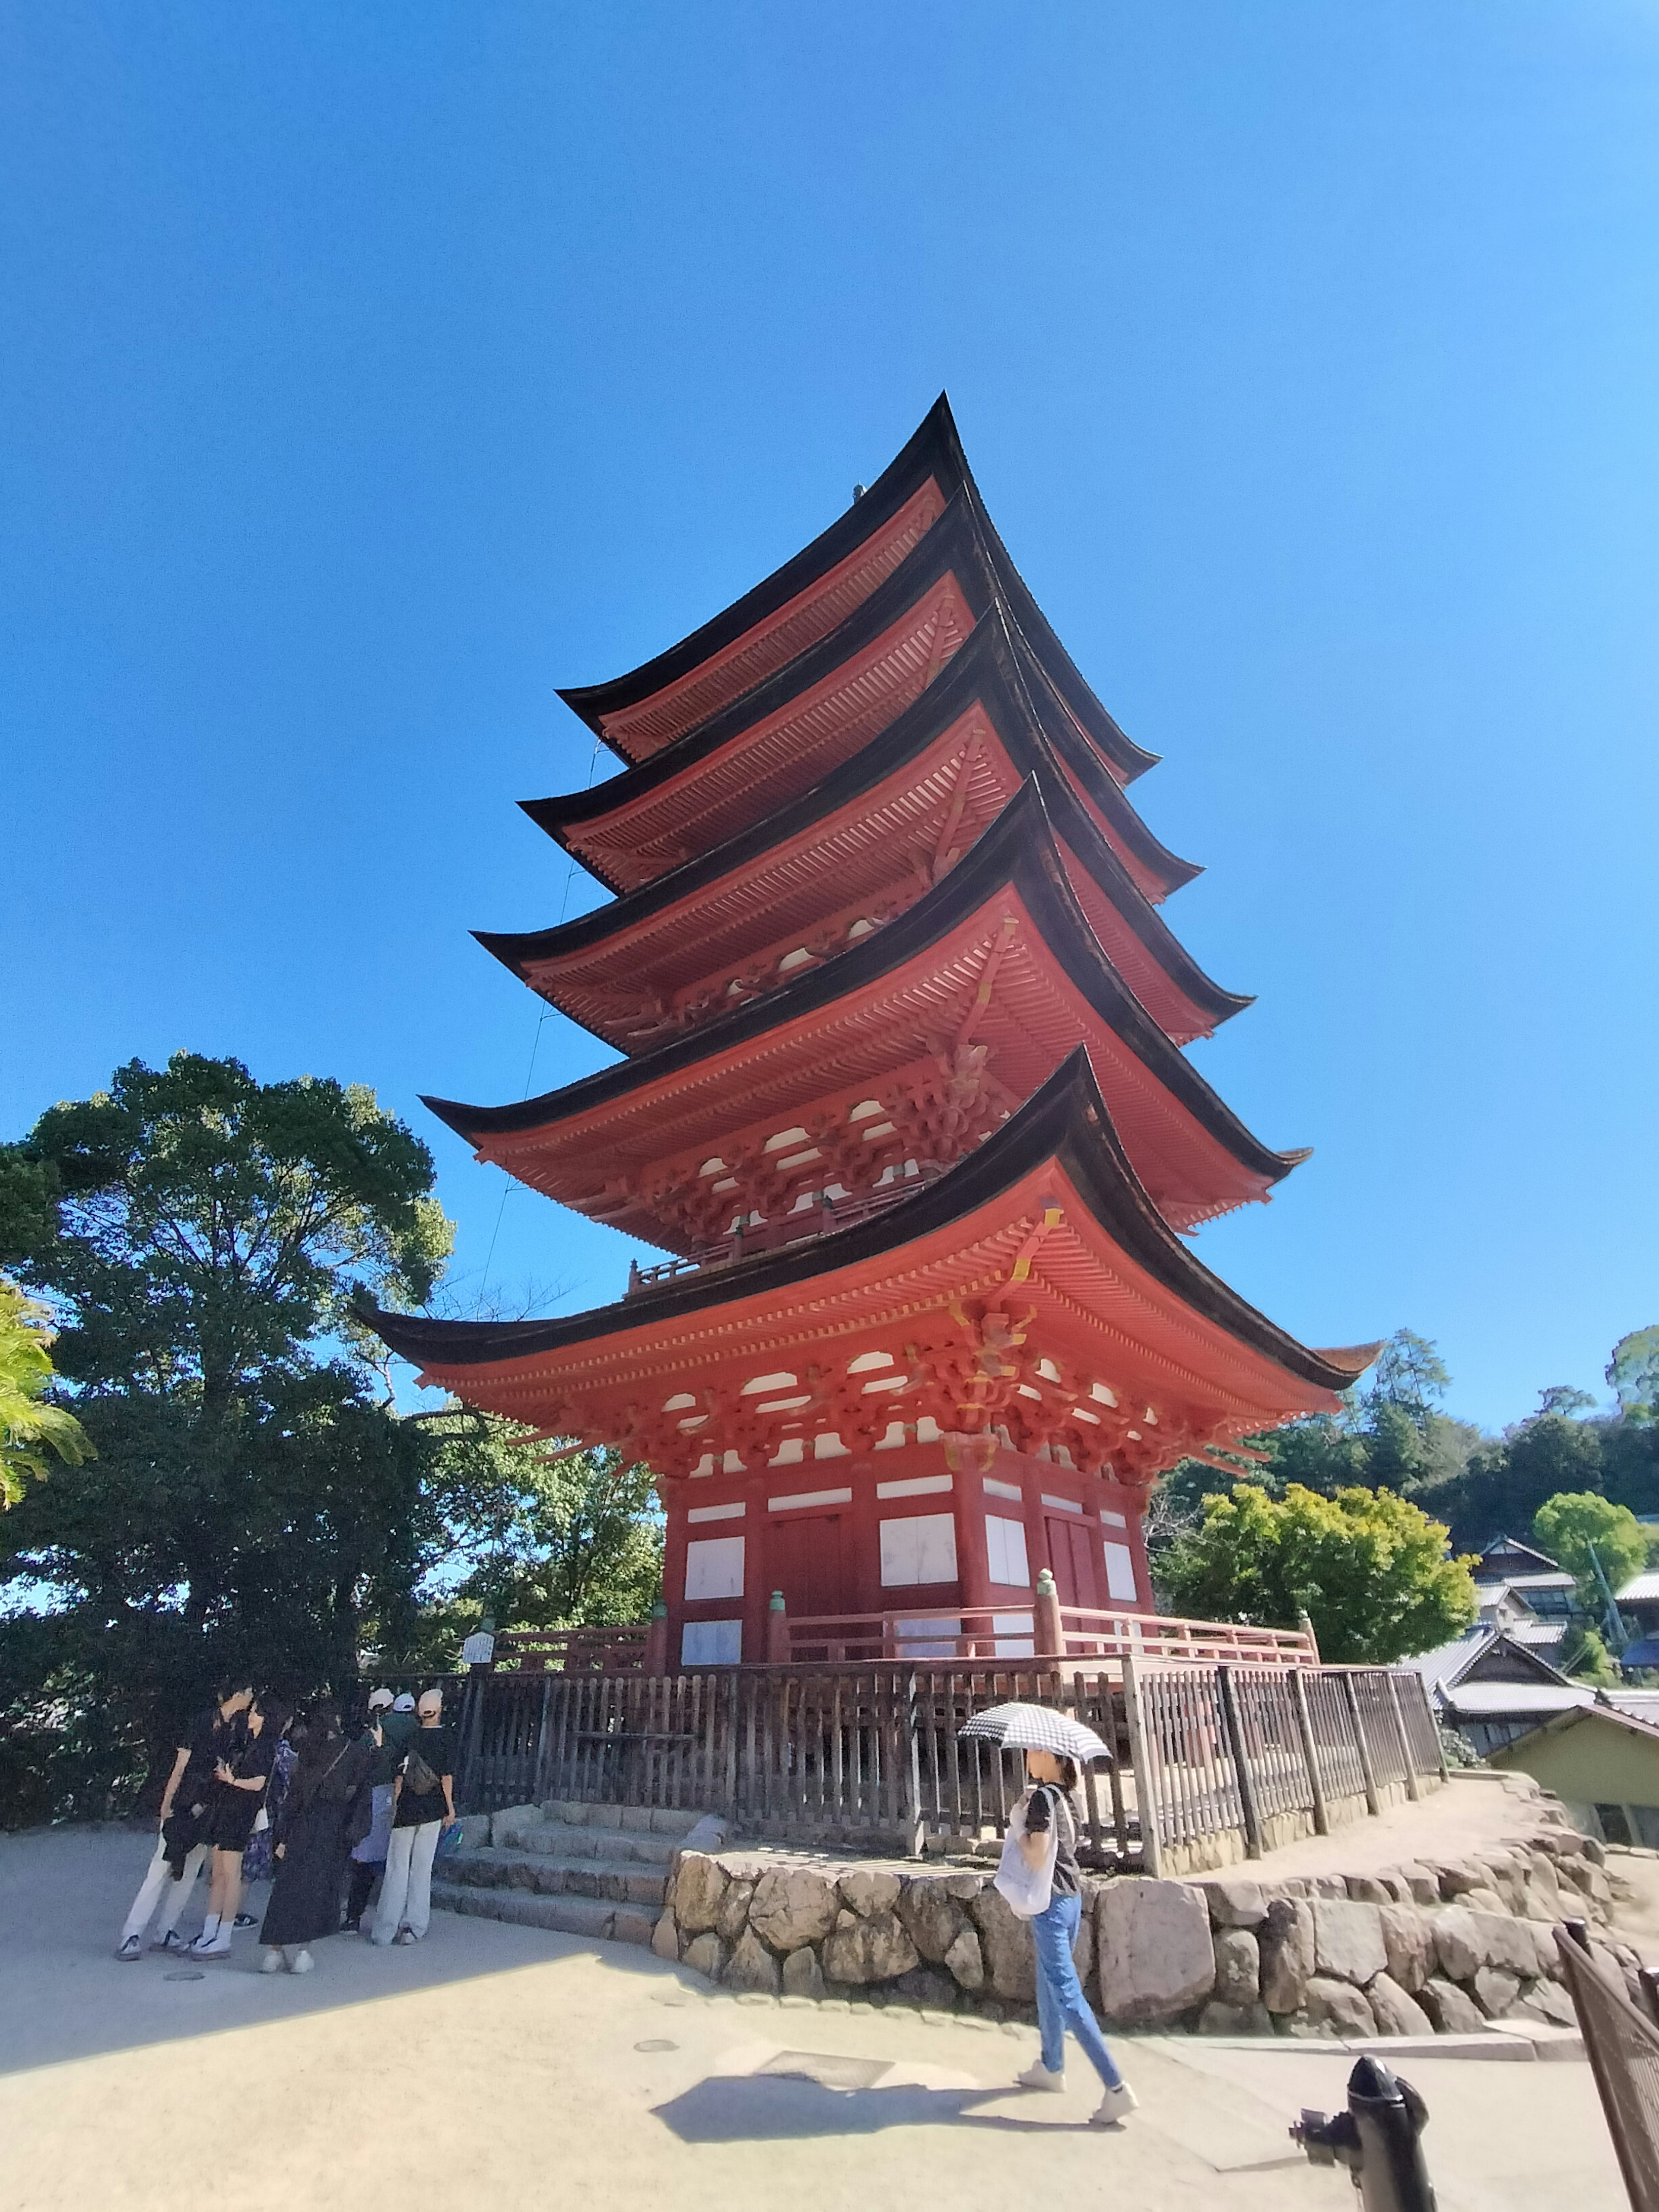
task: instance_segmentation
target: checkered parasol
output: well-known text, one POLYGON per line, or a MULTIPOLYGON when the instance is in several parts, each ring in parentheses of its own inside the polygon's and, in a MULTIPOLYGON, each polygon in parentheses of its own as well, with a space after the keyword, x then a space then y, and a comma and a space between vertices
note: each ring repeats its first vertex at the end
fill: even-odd
POLYGON ((986 1741, 1008 1750, 1040 1749, 1083 1763, 1111 1759, 1110 1748, 1092 1729, 1050 1708, 1031 1703, 1011 1702, 994 1706, 975 1716, 959 1732, 960 1740, 986 1741))

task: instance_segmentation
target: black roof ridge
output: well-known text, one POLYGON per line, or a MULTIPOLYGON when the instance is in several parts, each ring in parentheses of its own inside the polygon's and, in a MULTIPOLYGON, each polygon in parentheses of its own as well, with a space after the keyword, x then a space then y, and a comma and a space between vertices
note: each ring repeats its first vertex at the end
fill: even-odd
MULTIPOLYGON (((758 684, 649 756, 594 786, 519 804, 532 821, 609 889, 620 893, 624 888, 600 861, 577 850, 567 832, 570 825, 598 819, 672 781, 842 666, 949 570, 967 592, 977 629, 997 607, 1026 655, 1038 659, 995 575, 970 501, 958 493, 931 531, 864 602, 833 630, 758 684)), ((1203 871, 1170 851, 1146 823, 1066 703, 1064 694, 1045 670, 1046 686, 1061 703, 1064 727, 1055 733, 1097 800, 1145 866, 1165 878, 1172 893, 1203 871)), ((914 700, 859 750, 877 744, 919 703, 914 700)), ((971 637, 953 659, 969 649, 971 637)))
MULTIPOLYGON (((1030 692, 1000 602, 994 604, 939 677, 879 734, 808 790, 727 840, 592 912, 541 932, 473 932, 479 943, 517 975, 523 959, 596 944, 646 915, 661 911, 746 862, 752 861, 864 793, 873 791, 976 701, 983 706, 1018 767, 1042 774, 1047 811, 1066 821, 1067 842, 1153 960, 1194 1005, 1219 1024, 1254 1002, 1249 995, 1226 991, 1207 975, 1151 902, 1071 788, 1050 747, 1054 738, 1065 747, 1071 726, 1052 733, 1030 692), (999 713, 998 685, 1007 705, 1021 710, 1027 726, 1016 735, 999 713)), ((1078 744, 1069 765, 1092 761, 1085 745, 1078 744)), ((1096 768, 1100 783, 1111 781, 1096 768)))
POLYGON ((596 684, 562 688, 557 694, 620 757, 630 757, 603 732, 603 717, 640 704, 720 653, 836 566, 892 516, 931 475, 948 502, 963 490, 988 536, 992 560, 1006 570, 1005 583, 1023 621, 1057 655, 1061 665, 1060 689, 1085 730, 1107 757, 1116 758, 1129 782, 1156 763, 1159 757, 1130 739, 1083 677, 1035 599, 994 526, 971 472, 947 395, 942 392, 909 441, 866 491, 795 556, 684 637, 629 672, 596 684))
POLYGON ((943 1175, 866 1221, 791 1247, 648 1286, 622 1301, 574 1316, 515 1322, 445 1322, 365 1307, 364 1315, 393 1351, 421 1365, 432 1359, 472 1366, 523 1358, 629 1326, 636 1328, 792 1284, 901 1249, 987 1204, 1048 1157, 1064 1168, 1096 1219, 1130 1257, 1198 1315, 1297 1378, 1339 1394, 1363 1370, 1334 1364, 1288 1335, 1207 1268, 1166 1223, 1127 1159, 1083 1047, 1079 1046, 999 1130, 943 1175))
POLYGON ((474 1146, 483 1134, 532 1129, 564 1120, 774 1030, 876 981, 957 926, 1005 884, 1018 890, 1068 978, 1162 1088, 1244 1167, 1275 1182, 1291 1171, 1292 1163, 1257 1139, 1146 1010, 1098 942, 1067 878, 1041 788, 1029 777, 979 840, 937 885, 889 924, 799 978, 695 1030, 538 1097, 489 1109, 427 1096, 422 1103, 474 1146))

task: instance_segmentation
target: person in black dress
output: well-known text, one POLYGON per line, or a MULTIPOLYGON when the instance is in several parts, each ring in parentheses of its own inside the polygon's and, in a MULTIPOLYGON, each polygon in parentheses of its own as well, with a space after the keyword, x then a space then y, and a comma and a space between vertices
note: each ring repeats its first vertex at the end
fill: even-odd
POLYGON ((230 1754, 218 1759, 207 1820, 207 1839, 213 1848, 209 1911, 201 1934, 191 1948, 192 1957, 216 1958, 229 1956, 234 1922, 240 1895, 242 1859, 263 1803, 275 1759, 276 1743, 289 1717, 289 1708, 265 1692, 249 1708, 243 1741, 230 1754))
POLYGON ((378 1746, 343 1735, 337 1706, 325 1701, 313 1707, 298 1745, 298 1759, 275 1832, 273 1891, 259 1936, 265 1950, 260 1971, 308 1972, 314 1963, 308 1945, 339 1930, 342 1893, 349 1851, 368 1824, 369 1789, 378 1746))
POLYGON ((175 1760, 162 1795, 155 1853, 122 1931, 117 1958, 131 1962, 143 1956, 144 1932, 160 1904, 161 1908, 151 1949, 181 1953, 186 1947, 176 1927, 199 1872, 212 1856, 206 1826, 218 1760, 239 1747, 246 1713, 254 1698, 253 1688, 234 1678, 226 1678, 216 1687, 215 1704, 192 1717, 181 1731, 175 1760))

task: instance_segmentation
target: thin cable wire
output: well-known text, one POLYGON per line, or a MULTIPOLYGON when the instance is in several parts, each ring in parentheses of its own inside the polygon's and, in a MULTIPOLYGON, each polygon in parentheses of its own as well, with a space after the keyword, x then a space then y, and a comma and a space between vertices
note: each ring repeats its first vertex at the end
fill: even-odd
MULTIPOLYGON (((485 1293, 507 1201, 515 1187, 514 1178, 503 1169, 504 1185, 480 1283, 479 1297, 481 1303, 485 1293)), ((520 1096, 521 1102, 529 1098, 544 1027, 553 1008, 544 1002, 536 1025, 526 1073, 520 1096)), ((576 863, 574 852, 569 854, 556 926, 562 926, 566 915, 576 863)), ((583 789, 591 788, 602 742, 596 735, 583 789)))

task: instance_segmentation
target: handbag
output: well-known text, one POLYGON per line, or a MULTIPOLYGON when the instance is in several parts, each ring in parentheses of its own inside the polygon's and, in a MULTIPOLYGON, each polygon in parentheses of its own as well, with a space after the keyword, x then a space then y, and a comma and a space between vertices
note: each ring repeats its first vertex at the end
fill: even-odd
POLYGON ((435 1794, 441 1789, 441 1777, 434 1771, 416 1749, 411 1748, 405 1764, 405 1779, 411 1792, 417 1796, 425 1796, 435 1794))
POLYGON ((1034 1792, 1027 1791, 1012 1809, 999 1866, 993 1884, 1018 1917, 1030 1920, 1047 1910, 1052 1899, 1053 1879, 1059 1846, 1059 1806, 1057 1802, 1048 1826, 1047 1849, 1042 1863, 1034 1869, 1021 1850, 1021 1840, 1026 1834, 1025 1808, 1034 1792))

